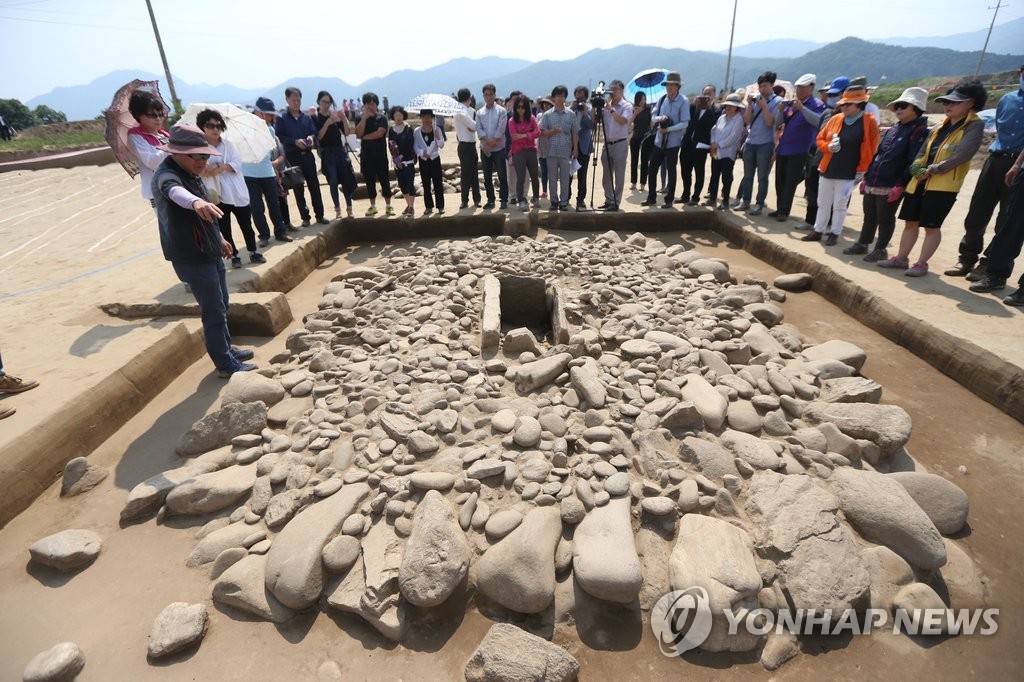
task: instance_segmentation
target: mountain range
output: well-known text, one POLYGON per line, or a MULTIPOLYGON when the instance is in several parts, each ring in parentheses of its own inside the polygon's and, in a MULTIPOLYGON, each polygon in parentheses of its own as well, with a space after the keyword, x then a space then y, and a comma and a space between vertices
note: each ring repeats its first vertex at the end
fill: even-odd
MULTIPOLYGON (((617 78, 626 81, 637 72, 653 66, 679 70, 683 74, 685 94, 698 91, 706 82, 721 86, 725 80, 726 55, 718 52, 623 45, 610 49, 594 49, 570 60, 533 62, 495 57, 455 59, 428 69, 399 71, 354 85, 334 76, 300 76, 263 88, 241 88, 228 84, 192 84, 178 78, 174 81, 181 102, 218 102, 253 103, 258 96, 267 96, 283 106, 283 89, 292 84, 303 90, 305 103, 312 104, 319 89, 329 91, 337 98, 358 98, 365 90, 388 96, 392 104, 403 103, 423 92, 450 93, 465 85, 479 95, 483 83, 494 82, 502 95, 516 88, 533 95, 549 92, 552 86, 561 82, 569 87, 617 78)), ((805 73, 817 73, 821 83, 837 75, 866 75, 873 84, 884 78, 891 82, 934 76, 973 74, 981 51, 960 51, 943 47, 907 47, 889 44, 898 40, 929 40, 946 45, 980 45, 984 40, 984 30, 980 38, 976 32, 931 39, 894 39, 872 42, 850 37, 825 45, 793 39, 757 42, 734 48, 728 85, 733 88, 751 83, 766 69, 775 70, 782 79, 793 80, 805 73)), ((60 87, 25 102, 31 109, 42 103, 64 112, 70 120, 92 119, 102 112, 116 89, 134 78, 160 81, 165 98, 171 99, 162 75, 128 70, 113 72, 81 86, 60 87)), ((1023 18, 996 27, 983 65, 985 73, 1014 69, 1024 62, 1023 18), (1011 54, 999 54, 994 45, 1003 46, 1007 29, 1015 36, 1011 54)))

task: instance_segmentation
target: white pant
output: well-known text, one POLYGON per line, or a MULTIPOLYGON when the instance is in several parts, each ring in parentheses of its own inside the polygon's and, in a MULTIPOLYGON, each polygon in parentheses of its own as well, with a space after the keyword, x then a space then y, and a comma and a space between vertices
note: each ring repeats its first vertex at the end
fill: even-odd
POLYGON ((814 231, 824 234, 828 226, 830 215, 832 220, 831 233, 838 235, 842 234, 843 226, 848 209, 849 200, 856 183, 855 179, 845 180, 830 179, 820 175, 818 191, 818 208, 814 231))

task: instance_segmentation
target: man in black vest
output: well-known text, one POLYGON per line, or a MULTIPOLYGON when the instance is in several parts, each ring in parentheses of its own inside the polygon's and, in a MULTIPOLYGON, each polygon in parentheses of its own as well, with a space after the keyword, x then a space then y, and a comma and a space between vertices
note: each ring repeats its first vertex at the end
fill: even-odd
POLYGON ((678 201, 690 205, 698 205, 701 193, 704 187, 705 171, 711 140, 711 133, 722 110, 714 104, 716 89, 714 85, 709 84, 705 86, 701 93, 690 107, 690 121, 684 134, 680 152, 681 171, 683 184, 683 194, 678 201), (691 184, 693 191, 691 195, 691 184))

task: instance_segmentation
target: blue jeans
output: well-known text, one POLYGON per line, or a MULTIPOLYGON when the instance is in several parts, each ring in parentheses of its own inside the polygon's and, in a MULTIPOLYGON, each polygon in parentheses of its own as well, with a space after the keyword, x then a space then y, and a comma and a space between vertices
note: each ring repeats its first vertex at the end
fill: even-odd
POLYGON ((356 186, 356 181, 347 150, 343 147, 324 147, 320 148, 321 167, 327 179, 330 195, 335 209, 340 209, 340 200, 338 188, 340 183, 347 207, 352 208, 352 194, 356 186))
POLYGON ((260 239, 270 239, 270 229, 266 219, 265 210, 269 210, 271 221, 274 227, 274 236, 281 237, 286 235, 285 221, 281 211, 276 177, 244 177, 249 194, 252 217, 260 239))
POLYGON ((739 189, 738 196, 744 203, 750 203, 753 190, 754 173, 757 172, 758 188, 755 204, 764 206, 769 186, 769 176, 774 148, 774 142, 768 142, 761 144, 752 144, 748 142, 744 147, 742 156, 744 165, 744 175, 739 189))
POLYGON ((188 284, 200 308, 206 349, 218 370, 230 370, 237 362, 230 353, 231 341, 227 322, 228 294, 224 262, 219 259, 215 262, 194 264, 190 263, 172 262, 172 266, 180 281, 188 284))

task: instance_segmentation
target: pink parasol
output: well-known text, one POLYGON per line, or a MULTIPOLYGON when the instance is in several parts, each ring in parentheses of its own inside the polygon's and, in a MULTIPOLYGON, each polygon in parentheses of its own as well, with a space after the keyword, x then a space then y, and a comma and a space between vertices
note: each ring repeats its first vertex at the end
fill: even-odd
POLYGON ((105 127, 105 139, 114 152, 115 157, 129 175, 133 178, 140 173, 137 163, 136 158, 128 139, 128 131, 139 125, 128 109, 129 101, 133 92, 137 90, 145 90, 155 95, 167 105, 160 93, 157 81, 144 81, 135 79, 118 89, 113 96, 110 107, 104 111, 105 127))

